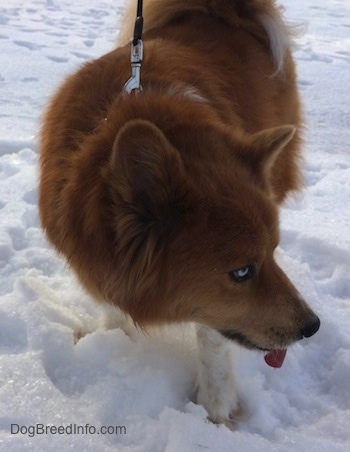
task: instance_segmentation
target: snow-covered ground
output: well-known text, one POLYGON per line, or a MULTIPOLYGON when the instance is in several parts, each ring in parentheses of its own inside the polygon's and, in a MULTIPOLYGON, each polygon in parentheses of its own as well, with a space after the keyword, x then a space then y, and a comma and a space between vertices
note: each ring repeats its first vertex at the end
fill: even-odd
POLYGON ((0 451, 113 451, 129 452, 256 451, 350 451, 350 94, 350 0, 283 0, 288 19, 308 25, 295 52, 307 122, 304 171, 307 189, 298 199, 289 202, 282 214, 282 239, 279 254, 284 268, 323 321, 317 335, 292 347, 282 368, 277 371, 267 367, 259 354, 239 350, 237 358, 239 392, 247 414, 234 432, 207 422, 205 410, 191 402, 195 364, 192 336, 182 341, 180 331, 163 334, 163 339, 128 336, 120 329, 106 331, 99 327, 102 312, 78 286, 71 273, 48 245, 41 232, 37 214, 37 132, 43 107, 59 82, 83 62, 109 51, 115 43, 125 0, 3 0, 0 8, 0 451), (79 331, 90 332, 76 343, 75 336, 79 331), (108 434, 98 433, 101 426, 111 427, 108 434), (38 424, 38 432, 31 431, 38 424))

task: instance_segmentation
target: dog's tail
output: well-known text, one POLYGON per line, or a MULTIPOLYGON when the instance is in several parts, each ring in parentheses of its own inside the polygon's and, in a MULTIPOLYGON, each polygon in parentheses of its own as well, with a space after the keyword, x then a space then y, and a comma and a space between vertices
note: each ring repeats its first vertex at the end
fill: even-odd
MULTIPOLYGON (((277 6, 275 0, 144 0, 144 31, 164 26, 178 17, 189 12, 198 12, 218 18, 236 28, 245 29, 260 39, 268 41, 271 53, 275 62, 276 72, 283 71, 285 53, 291 46, 293 37, 296 33, 294 27, 286 24, 283 18, 283 8, 277 6)), ((130 41, 132 36, 136 13, 136 0, 126 11, 118 41, 118 45, 123 45, 130 41)))

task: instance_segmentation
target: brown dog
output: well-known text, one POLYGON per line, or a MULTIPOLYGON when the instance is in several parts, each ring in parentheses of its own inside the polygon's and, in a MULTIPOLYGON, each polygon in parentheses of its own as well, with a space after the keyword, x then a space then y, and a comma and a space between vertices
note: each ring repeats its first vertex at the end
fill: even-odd
POLYGON ((179 322, 195 322, 198 326, 199 366, 198 371, 198 401, 204 405, 213 421, 230 424, 238 406, 228 349, 231 339, 250 348, 269 351, 266 362, 277 367, 282 364, 286 347, 295 341, 312 335, 318 330, 320 322, 276 263, 273 254, 279 240, 278 207, 289 191, 300 188, 300 176, 298 168, 301 118, 294 66, 288 45, 288 33, 273 0, 149 0, 145 6, 144 60, 141 71, 142 93, 124 93, 123 86, 130 76, 130 44, 126 45, 86 65, 66 80, 53 99, 46 114, 41 136, 40 214, 46 234, 59 252, 63 253, 85 287, 95 298, 117 306, 141 326, 179 322))

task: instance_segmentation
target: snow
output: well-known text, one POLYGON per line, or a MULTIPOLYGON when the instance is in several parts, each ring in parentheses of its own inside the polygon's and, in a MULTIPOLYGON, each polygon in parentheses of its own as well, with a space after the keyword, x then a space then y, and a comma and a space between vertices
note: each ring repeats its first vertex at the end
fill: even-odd
POLYGON ((323 322, 318 334, 295 345, 290 349, 283 367, 277 371, 267 367, 260 354, 237 350, 237 382, 245 414, 234 432, 207 422, 205 409, 192 403, 195 368, 195 349, 192 334, 188 328, 168 330, 146 337, 136 333, 128 337, 121 329, 106 330, 101 327, 102 311, 80 288, 70 271, 47 243, 40 229, 37 208, 37 134, 43 107, 60 81, 83 62, 107 52, 113 47, 126 1, 119 0, 8 0, 0 6, 0 377, 0 451, 113 451, 129 452, 256 451, 350 451, 350 242, 350 116, 348 91, 350 84, 350 3, 346 0, 283 0, 287 19, 307 25, 295 53, 307 121, 304 170, 306 186, 303 194, 288 202, 282 214, 282 237, 278 259, 323 322), (119 426, 114 434, 91 434, 101 426, 119 426), (31 431, 37 423, 42 428, 66 428, 62 433, 31 431), (72 434, 74 426, 84 427, 84 433, 72 434), (15 425, 20 426, 22 433, 15 433, 15 425))

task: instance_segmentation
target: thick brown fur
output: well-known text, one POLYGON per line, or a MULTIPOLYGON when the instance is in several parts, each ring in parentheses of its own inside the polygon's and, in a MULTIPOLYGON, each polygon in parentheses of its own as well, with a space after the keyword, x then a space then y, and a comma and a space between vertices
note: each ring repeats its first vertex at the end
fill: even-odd
POLYGON ((278 207, 290 191, 300 188, 299 166, 301 117, 294 65, 289 49, 283 46, 283 60, 277 73, 271 36, 263 25, 266 18, 281 24, 280 14, 272 0, 150 0, 145 6, 144 59, 141 72, 143 93, 123 94, 123 86, 130 76, 130 48, 128 44, 84 66, 66 80, 52 100, 46 113, 41 135, 40 213, 43 226, 50 241, 64 255, 86 289, 99 299, 119 307, 141 325, 195 321, 220 331, 230 332, 247 346, 265 349, 283 347, 300 338, 301 330, 313 314, 287 277, 274 261, 273 254, 279 240, 278 207), (229 279, 230 271, 253 265, 255 274, 249 281, 238 283, 229 279))

